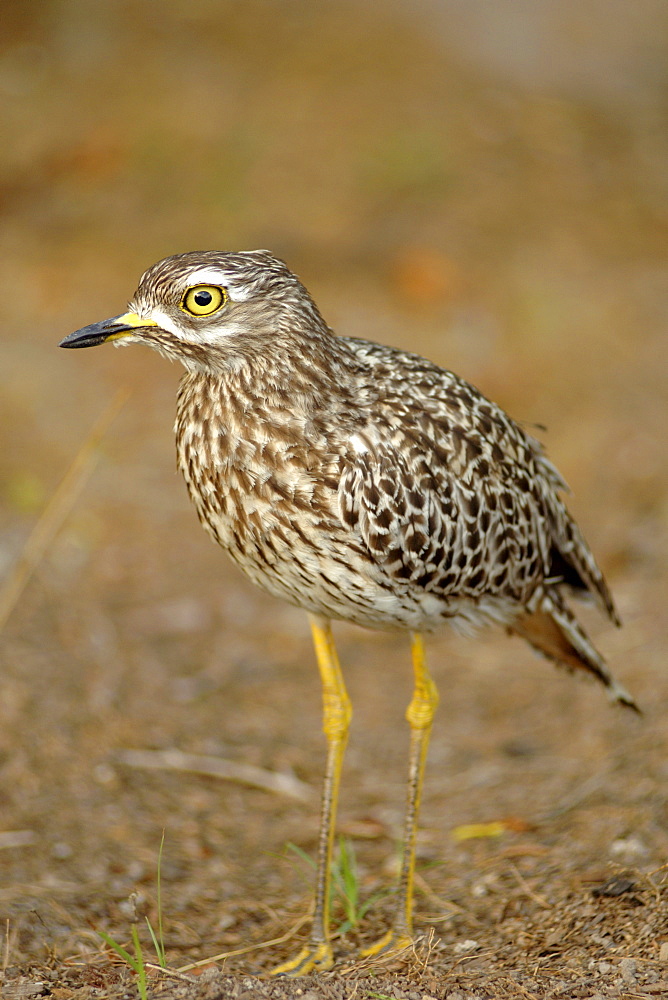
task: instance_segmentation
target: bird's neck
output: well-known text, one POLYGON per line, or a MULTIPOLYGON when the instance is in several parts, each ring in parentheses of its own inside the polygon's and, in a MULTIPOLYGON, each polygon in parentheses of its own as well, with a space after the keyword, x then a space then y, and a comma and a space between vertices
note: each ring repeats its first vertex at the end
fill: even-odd
POLYGON ((273 416, 280 414, 281 423, 292 414, 296 423, 307 424, 324 411, 334 415, 340 407, 349 403, 347 388, 354 365, 345 341, 326 330, 316 336, 286 336, 278 332, 270 338, 253 338, 253 343, 227 344, 217 358, 213 358, 205 371, 188 371, 182 380, 179 392, 180 405, 187 405, 187 399, 208 399, 221 415, 226 414, 233 424, 273 423, 273 416))

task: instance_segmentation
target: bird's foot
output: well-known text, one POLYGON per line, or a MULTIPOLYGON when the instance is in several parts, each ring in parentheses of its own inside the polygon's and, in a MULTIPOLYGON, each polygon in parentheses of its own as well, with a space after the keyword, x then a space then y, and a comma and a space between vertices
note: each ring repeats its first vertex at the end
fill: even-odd
POLYGON ((327 942, 322 942, 306 946, 293 958, 272 969, 270 975, 280 977, 297 977, 306 975, 314 971, 325 971, 331 968, 334 963, 331 945, 327 942))
POLYGON ((384 959, 398 957, 403 954, 409 949, 413 947, 414 939, 408 931, 404 930, 399 930, 391 929, 378 940, 360 952, 360 957, 365 958, 381 957, 384 959))

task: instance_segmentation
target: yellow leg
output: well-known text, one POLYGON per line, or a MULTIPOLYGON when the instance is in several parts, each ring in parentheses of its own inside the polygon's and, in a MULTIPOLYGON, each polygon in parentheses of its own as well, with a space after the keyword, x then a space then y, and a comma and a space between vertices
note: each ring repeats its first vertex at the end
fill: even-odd
POLYGON ((402 859, 397 891, 396 912, 392 927, 389 932, 363 952, 363 956, 388 955, 400 951, 412 943, 412 914, 416 832, 426 758, 433 719, 438 703, 438 692, 427 668, 423 641, 420 634, 412 633, 412 659, 414 674, 414 691, 406 716, 411 731, 407 793, 402 859))
POLYGON ((329 621, 310 615, 310 622, 323 691, 323 729, 327 742, 327 761, 323 787, 313 923, 309 944, 293 958, 272 970, 272 975, 293 977, 331 968, 333 960, 329 931, 330 874, 340 776, 352 711, 340 668, 329 621))

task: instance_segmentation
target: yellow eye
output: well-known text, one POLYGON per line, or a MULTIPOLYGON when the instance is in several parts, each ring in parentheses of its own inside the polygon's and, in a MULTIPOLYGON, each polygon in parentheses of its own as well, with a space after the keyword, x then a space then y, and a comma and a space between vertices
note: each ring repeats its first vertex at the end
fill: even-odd
POLYGON ((227 297, 225 289, 219 286, 202 284, 191 287, 185 293, 181 303, 181 309, 195 316, 209 316, 216 312, 225 304, 227 297))

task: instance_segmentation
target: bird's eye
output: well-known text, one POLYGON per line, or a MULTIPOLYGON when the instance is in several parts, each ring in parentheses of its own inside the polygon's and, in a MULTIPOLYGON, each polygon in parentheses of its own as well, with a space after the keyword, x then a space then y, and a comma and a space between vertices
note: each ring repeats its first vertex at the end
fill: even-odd
POLYGON ((181 308, 192 315, 197 316, 209 316, 216 312, 225 304, 227 297, 225 289, 219 286, 209 285, 196 285, 187 290, 181 302, 181 308))

